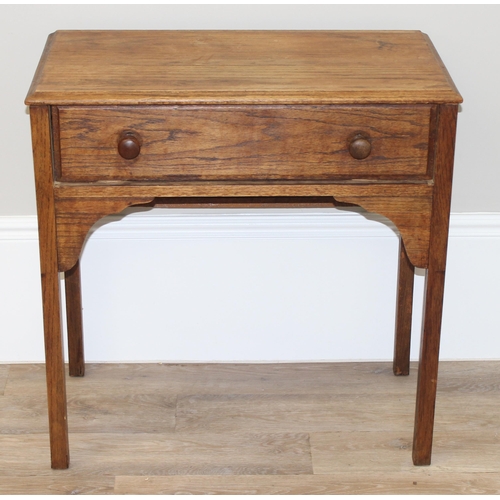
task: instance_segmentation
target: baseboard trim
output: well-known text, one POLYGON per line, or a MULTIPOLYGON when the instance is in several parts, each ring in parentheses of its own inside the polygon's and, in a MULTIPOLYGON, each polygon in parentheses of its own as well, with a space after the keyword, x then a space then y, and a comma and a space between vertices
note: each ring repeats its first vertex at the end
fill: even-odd
MULTIPOLYGON (((320 210, 299 210, 294 209, 272 210, 220 210, 214 209, 170 210, 155 209, 145 212, 131 213, 126 216, 114 215, 106 217, 97 223, 91 232, 93 238, 102 239, 134 239, 141 240, 154 239, 158 240, 220 238, 296 238, 300 239, 345 238, 372 238, 394 237, 397 231, 391 222, 381 215, 332 209, 320 210)), ((500 213, 484 213, 452 213, 450 220, 450 238, 500 238, 500 213)), ((37 216, 0 216, 0 241, 37 240, 37 216)))
POLYGON ((12 240, 17 241, 34 240, 38 240, 37 227, 37 217, 33 215, 29 215, 27 216, 0 216, 0 241, 7 241, 12 240))

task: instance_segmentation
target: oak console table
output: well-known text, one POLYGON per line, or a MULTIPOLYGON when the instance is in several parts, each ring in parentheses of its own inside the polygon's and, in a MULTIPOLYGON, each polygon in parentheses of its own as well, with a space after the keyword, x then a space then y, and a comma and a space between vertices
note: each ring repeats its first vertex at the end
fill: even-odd
POLYGON ((394 223, 401 234, 394 365, 395 375, 408 375, 414 266, 426 269, 423 329, 418 377, 413 453, 415 465, 430 464, 431 455, 457 112, 461 97, 427 36, 417 31, 344 32, 322 31, 60 31, 50 35, 25 103, 30 107, 37 197, 52 468, 64 469, 70 465, 62 335, 59 271, 65 274, 70 376, 84 375, 79 259, 88 230, 100 218, 134 205, 181 206, 273 206, 354 205, 384 215, 394 223))

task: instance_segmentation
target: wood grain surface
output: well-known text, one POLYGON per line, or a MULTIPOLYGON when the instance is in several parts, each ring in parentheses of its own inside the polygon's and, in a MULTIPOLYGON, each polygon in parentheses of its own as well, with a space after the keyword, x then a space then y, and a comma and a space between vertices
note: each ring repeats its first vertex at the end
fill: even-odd
POLYGON ((75 266, 80 258, 84 242, 92 225, 106 215, 118 213, 131 206, 150 202, 153 198, 152 196, 136 197, 132 195, 89 200, 75 199, 58 199, 56 219, 58 239, 58 253, 59 270, 67 272, 75 266))
MULTIPOLYGON (((412 449, 412 438, 411 433, 399 434, 383 432, 377 433, 361 433, 360 439, 364 436, 367 442, 354 441, 350 435, 345 433, 328 433, 310 434, 314 470, 314 474, 332 474, 338 472, 349 472, 358 460, 371 464, 370 471, 379 473, 396 470, 410 470, 412 462, 408 452, 412 449)), ((442 431, 436 425, 435 436, 436 451, 433 455, 433 466, 432 471, 439 471, 470 473, 479 472, 498 473, 498 428, 482 436, 480 431, 476 430, 457 432, 442 431), (481 452, 481 456, 472 461, 468 455, 472 445, 481 452)), ((416 468, 425 474, 427 468, 416 468)))
POLYGON ((77 494, 88 495, 92 494, 99 495, 114 494, 115 490, 114 486, 115 482, 115 478, 111 476, 79 475, 81 476, 64 476, 60 475, 52 477, 35 476, 31 477, 22 476, 18 477, 13 476, 6 478, 0 476, 0 494, 5 495, 21 495, 25 494, 42 495, 75 495, 77 494))
MULTIPOLYGON (((162 395, 166 397, 175 396, 241 394, 249 395, 276 394, 302 395, 321 394, 364 394, 366 390, 366 381, 370 378, 371 384, 370 393, 389 393, 402 395, 412 391, 414 387, 414 380, 407 378, 400 379, 389 376, 391 372, 390 367, 385 363, 341 363, 334 365, 327 363, 233 364, 159 364, 145 363, 123 364, 103 364, 87 363, 85 379, 75 378, 66 379, 69 393, 77 393, 84 396, 101 395, 127 395, 135 392, 162 395), (344 378, 350 382, 347 386, 339 382, 344 378)), ((4 395, 13 396, 21 392, 26 395, 33 396, 40 395, 45 389, 43 373, 43 366, 26 364, 10 366, 10 374, 4 395)), ((458 391, 463 385, 454 385, 458 391)), ((458 377, 456 384, 460 383, 458 377)))
MULTIPOLYGON (((154 434, 132 433, 114 434, 72 433, 72 461, 66 475, 94 474, 107 476, 126 475, 217 475, 231 474, 238 475, 312 474, 309 437, 306 433, 250 433, 230 434, 224 440, 220 434, 154 434)), ((0 436, 2 447, 8 458, 0 457, 0 475, 30 475, 51 476, 51 471, 47 464, 42 468, 35 464, 42 461, 37 456, 23 463, 22 454, 15 452, 15 445, 29 447, 34 454, 48 458, 47 440, 44 435, 0 436)))
POLYGON ((4 395, 4 388, 6 384, 9 370, 9 366, 5 365, 0 365, 0 395, 4 395))
POLYGON ((332 196, 339 202, 355 204, 369 211, 383 215, 389 219, 396 225, 404 240, 407 253, 413 265, 426 269, 428 260, 428 245, 430 230, 430 216, 432 201, 432 184, 392 184, 342 183, 329 185, 323 184, 306 184, 298 185, 198 183, 191 183, 173 184, 143 183, 133 183, 122 185, 104 185, 97 183, 57 183, 54 189, 58 210, 56 217, 58 235, 59 271, 66 271, 72 268, 80 257, 83 244, 88 233, 93 224, 106 215, 117 213, 129 206, 149 202, 155 198, 184 197, 188 203, 190 198, 204 198, 231 197, 235 199, 249 197, 287 197, 306 196, 317 197, 332 196))
POLYGON ((408 257, 403 240, 400 241, 398 268, 398 286, 396 306, 396 314, 395 337, 393 365, 393 371, 395 375, 405 375, 409 375, 410 363, 411 331, 412 321, 413 295, 415 270, 408 257))
POLYGON ((199 181, 208 180, 231 181, 262 181, 283 180, 306 181, 329 181, 341 179, 361 179, 384 180, 391 179, 420 180, 429 179, 428 164, 428 144, 430 131, 431 107, 427 105, 413 106, 186 106, 59 107, 58 114, 60 162, 61 181, 87 182, 113 180, 199 181), (141 143, 139 156, 132 159, 122 158, 118 151, 118 143, 125 132, 134 135, 141 143), (363 160, 354 159, 349 152, 349 145, 357 133, 367 137, 371 144, 371 154, 363 160))
MULTIPOLYGON (((116 363, 102 364, 88 363, 85 378, 68 378, 67 385, 69 394, 90 395, 128 395, 135 392, 147 394, 160 394, 164 396, 211 394, 266 394, 271 392, 277 394, 363 394, 367 392, 385 395, 397 395, 412 394, 416 381, 417 362, 411 362, 411 377, 391 377, 392 369, 390 364, 382 362, 356 363, 340 363, 300 363, 258 364, 236 363, 212 364, 116 363)), ((465 394, 472 393, 489 397, 493 403, 500 390, 500 378, 491 375, 498 368, 499 362, 494 361, 468 362, 445 362, 440 367, 440 381, 437 394, 456 393, 465 394)), ((25 395, 30 396, 44 395, 45 387, 44 365, 23 364, 19 365, 0 365, 5 371, 7 380, 4 392, 5 396, 25 395)))
POLYGON ((69 367, 69 376, 83 376, 85 372, 83 327, 81 283, 80 262, 78 260, 74 267, 66 272, 64 281, 65 285, 65 294, 67 327, 68 349, 69 367))
MULTIPOLYGON (((84 395, 72 396, 68 398, 68 410, 74 415, 69 426, 70 433, 87 432, 114 434, 151 432, 162 433, 174 432, 175 426, 176 395, 167 395, 146 393, 142 394, 94 395, 84 395)), ((31 396, 9 396, 4 399, 3 408, 10 418, 0 417, 0 434, 47 433, 47 399, 41 395, 31 396)))
POLYGON ((375 473, 360 473, 352 472, 305 476, 197 476, 143 477, 117 476, 115 484, 115 494, 161 494, 165 495, 184 494, 269 495, 305 495, 320 494, 324 495, 345 494, 367 495, 422 494, 499 494, 500 481, 495 473, 437 473, 418 474, 405 471, 403 472, 386 472, 382 475, 375 473))
POLYGON ((361 429, 365 431, 386 430, 401 432, 413 428, 414 396, 401 395, 392 401, 386 401, 383 407, 380 406, 380 395, 376 393, 369 395, 365 394, 305 395, 279 395, 270 393, 263 395, 243 395, 239 394, 211 395, 197 395, 182 397, 178 399, 176 418, 176 429, 185 432, 201 432, 232 433, 244 428, 253 431, 257 429, 273 432, 281 431, 292 432, 303 430, 310 432, 322 432, 327 428, 348 433, 361 429), (389 413, 394 417, 389 420, 383 417, 389 413))
POLYGON ((31 106, 30 111, 37 205, 43 316, 49 420, 51 445, 51 461, 54 468, 60 469, 67 468, 69 461, 69 448, 68 441, 65 380, 63 349, 60 286, 58 272, 58 259, 55 198, 53 188, 54 183, 52 165, 50 119, 50 109, 46 106, 31 106))
POLYGON ((417 376, 414 365, 408 377, 393 377, 391 363, 225 364, 89 364, 85 378, 68 379, 68 414, 73 458, 69 469, 60 472, 46 467, 49 458, 44 365, 16 365, 0 367, 8 379, 0 401, 0 494, 55 494, 59 493, 134 494, 214 493, 219 494, 496 494, 500 493, 499 421, 500 403, 499 362, 485 362, 441 362, 432 465, 421 469, 412 465, 411 451, 414 393, 417 376), (190 415, 189 428, 185 427, 187 411, 190 415))
POLYGON ((353 103, 405 103, 460 102, 461 98, 428 37, 419 31, 117 31, 58 31, 50 36, 47 47, 26 100, 26 104, 225 104, 229 103, 248 104, 284 103, 288 104, 353 103))
POLYGON ((448 237, 454 158, 456 124, 458 109, 457 105, 440 106, 437 144, 436 151, 436 169, 434 179, 434 190, 429 242, 429 261, 425 281, 424 313, 422 330, 417 390, 417 399, 415 415, 415 428, 413 444, 413 456, 415 465, 429 465, 431 458, 434 412, 438 375, 439 353, 447 254, 448 237))

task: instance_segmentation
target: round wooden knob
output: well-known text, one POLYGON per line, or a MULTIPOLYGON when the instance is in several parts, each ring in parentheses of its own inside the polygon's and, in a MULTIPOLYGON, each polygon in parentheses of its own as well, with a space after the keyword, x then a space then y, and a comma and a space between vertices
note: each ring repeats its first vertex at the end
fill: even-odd
POLYGON ((136 158, 139 154, 141 149, 141 143, 138 137, 133 134, 129 133, 122 136, 119 141, 118 146, 118 151, 121 157, 128 160, 136 158))
POLYGON ((353 158, 360 160, 366 158, 370 155, 371 151, 371 144, 369 140, 365 137, 361 135, 356 135, 351 141, 349 145, 349 152, 353 158))

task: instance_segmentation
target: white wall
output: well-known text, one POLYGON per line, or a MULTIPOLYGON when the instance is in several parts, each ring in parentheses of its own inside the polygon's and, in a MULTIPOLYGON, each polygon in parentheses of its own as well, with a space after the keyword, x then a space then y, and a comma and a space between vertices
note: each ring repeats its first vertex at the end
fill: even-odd
MULTIPOLYGON (((334 233, 343 227, 338 216, 327 223, 321 214, 308 219, 308 223, 323 224, 314 238, 300 236, 306 211, 300 212, 285 220, 270 216, 268 227, 278 234, 291 230, 289 238, 254 237, 264 219, 258 217, 249 225, 244 218, 234 223, 244 234, 250 226, 258 229, 242 239, 218 237, 207 219, 185 218, 178 238, 152 237, 126 219, 98 230, 88 243, 83 258, 86 341, 89 360, 286 360, 391 359, 397 244, 396 237, 377 223, 369 230, 360 219, 352 219, 351 229, 337 239, 334 233), (195 226, 188 239, 181 235, 195 226)), ((0 121, 3 145, 0 166, 0 361, 41 361, 43 357, 38 256, 35 226, 35 200, 28 116, 23 102, 48 34, 58 29, 419 29, 429 34, 465 99, 459 117, 452 209, 453 213, 443 329, 443 357, 457 359, 500 358, 498 304, 500 276, 496 261, 499 254, 500 162, 496 147, 500 123, 500 59, 497 54, 500 43, 500 6, 496 5, 183 5, 0 5, 0 121), (480 212, 493 212, 482 218, 480 212)), ((156 224, 172 230, 170 216, 164 214, 156 224)), ((422 277, 417 279, 417 310, 420 306, 422 277)), ((415 331, 421 318, 417 311, 415 331)))
MULTIPOLYGON (((105 224, 94 232, 87 243, 82 261, 85 338, 87 358, 93 361, 255 361, 388 360, 392 357, 398 240, 391 227, 376 221, 381 218, 324 209, 303 211, 209 211, 151 211, 105 224)), ((442 359, 500 359, 500 317, 497 312, 500 287, 500 267, 491 265, 500 253, 500 216, 496 214, 452 214, 443 324, 442 359)), ((0 304, 0 362, 43 361, 43 351, 36 221, 34 217, 4 217, 0 219, 0 304)), ((423 276, 421 271, 416 278, 412 358, 417 360, 421 321, 423 276)))

